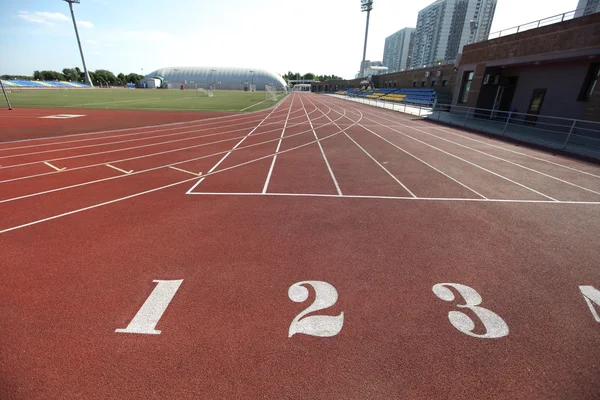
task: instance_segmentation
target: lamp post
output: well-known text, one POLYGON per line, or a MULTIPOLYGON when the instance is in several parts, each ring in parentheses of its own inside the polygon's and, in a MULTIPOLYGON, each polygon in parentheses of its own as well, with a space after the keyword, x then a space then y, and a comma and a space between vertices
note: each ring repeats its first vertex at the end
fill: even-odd
POLYGON ((215 90, 216 74, 217 69, 211 69, 211 72, 213 72, 213 88, 211 89, 215 90))
POLYGON ((254 83, 253 85, 254 75, 254 70, 253 70, 248 71, 252 74, 251 79, 251 88, 252 90, 254 83))
POLYGON ((84 69, 84 74, 86 82, 90 87, 94 87, 91 80, 87 69, 81 44, 77 26, 74 14, 73 3, 79 4, 81 0, 63 0, 69 4, 70 10, 74 27, 79 48, 84 69))
POLYGON ((370 13, 373 8, 373 0, 361 0, 361 12, 367 12, 366 29, 365 33, 365 37, 363 53, 363 58, 361 63, 360 72, 360 77, 362 78, 364 74, 364 67, 366 59, 367 40, 368 36, 369 21, 370 17, 370 13))

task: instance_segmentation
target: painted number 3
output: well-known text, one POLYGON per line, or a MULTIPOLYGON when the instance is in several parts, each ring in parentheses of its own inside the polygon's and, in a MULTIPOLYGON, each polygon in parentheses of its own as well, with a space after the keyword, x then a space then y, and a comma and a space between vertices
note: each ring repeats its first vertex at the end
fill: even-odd
POLYGON ((323 310, 332 306, 337 302, 338 294, 335 288, 330 283, 319 281, 304 281, 293 284, 288 290, 288 296, 292 301, 300 303, 307 301, 309 294, 308 286, 312 287, 315 292, 315 300, 310 306, 296 316, 289 327, 288 338, 297 333, 321 337, 331 337, 336 335, 341 331, 343 324, 344 316, 343 312, 336 316, 325 316, 321 315, 307 316, 306 315, 313 312, 323 310))
POLYGON ((487 332, 483 334, 474 333, 475 324, 469 315, 460 311, 449 311, 448 317, 452 325, 461 332, 472 337, 483 338, 500 338, 508 335, 509 329, 505 321, 497 314, 485 308, 478 306, 482 301, 481 296, 472 288, 465 285, 454 283, 441 283, 433 286, 432 290, 437 297, 448 302, 455 300, 455 294, 448 288, 453 287, 463 298, 466 304, 457 304, 457 307, 469 309, 481 320, 487 332))

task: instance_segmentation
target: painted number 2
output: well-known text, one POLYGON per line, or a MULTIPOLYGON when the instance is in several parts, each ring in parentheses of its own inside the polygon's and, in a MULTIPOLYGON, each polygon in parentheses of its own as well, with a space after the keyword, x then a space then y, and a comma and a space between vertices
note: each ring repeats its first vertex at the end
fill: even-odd
POLYGON ((437 297, 445 301, 451 302, 455 299, 454 293, 448 287, 456 289, 464 299, 465 304, 457 304, 457 307, 469 309, 474 312, 483 324, 486 330, 486 334, 478 334, 472 332, 475 327, 473 320, 466 314, 460 311, 449 311, 448 317, 452 325, 461 332, 472 337, 483 338, 500 338, 508 335, 509 329, 505 321, 497 314, 485 308, 478 306, 482 301, 481 296, 472 288, 465 285, 454 283, 441 283, 433 286, 432 290, 437 297))
POLYGON ((600 322, 600 316, 596 310, 594 304, 598 307, 600 307, 600 291, 596 289, 592 286, 580 286, 579 288, 596 322, 600 322))
POLYGON ((336 316, 325 316, 319 315, 304 317, 309 313, 325 309, 331 307, 337 302, 338 296, 336 289, 330 283, 319 281, 304 281, 293 284, 288 290, 288 296, 292 301, 300 303, 305 302, 309 296, 309 292, 306 286, 311 286, 315 292, 315 300, 310 306, 296 316, 289 327, 288 338, 297 333, 321 337, 331 337, 336 335, 341 331, 343 324, 344 316, 343 312, 336 316))

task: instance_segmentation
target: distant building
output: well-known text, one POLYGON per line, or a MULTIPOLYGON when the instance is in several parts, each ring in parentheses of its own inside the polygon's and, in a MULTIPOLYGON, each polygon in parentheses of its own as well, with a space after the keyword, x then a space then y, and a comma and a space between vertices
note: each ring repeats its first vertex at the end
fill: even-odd
POLYGON ((600 0, 579 0, 576 13, 575 14, 575 18, 592 14, 600 11, 600 0))
MULTIPOLYGON (((362 77, 368 76, 373 74, 369 74, 368 71, 374 71, 370 68, 375 67, 382 67, 385 65, 380 61, 375 61, 365 60, 364 63, 361 60, 361 69, 359 69, 364 71, 364 73, 362 77)), ((361 78, 360 73, 359 73, 354 77, 357 78, 361 78)))
POLYGON ((415 68, 441 61, 450 62, 456 60, 457 54, 461 52, 463 47, 467 44, 483 41, 488 38, 495 11, 497 0, 438 0, 419 12, 416 29, 414 35, 410 66, 415 68))
POLYGON ((388 67, 390 73, 406 70, 410 60, 409 56, 411 53, 411 43, 414 36, 415 28, 405 28, 391 35, 385 39, 385 43, 383 60, 383 64, 388 67))

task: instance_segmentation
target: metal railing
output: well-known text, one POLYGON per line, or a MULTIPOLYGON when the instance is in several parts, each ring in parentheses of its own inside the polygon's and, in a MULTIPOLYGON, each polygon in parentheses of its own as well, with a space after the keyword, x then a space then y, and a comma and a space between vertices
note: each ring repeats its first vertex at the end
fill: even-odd
POLYGON ((590 157, 600 159, 600 122, 549 116, 452 105, 450 104, 419 105, 386 101, 381 99, 373 99, 362 97, 351 97, 343 95, 331 95, 336 97, 409 114, 419 117, 488 133, 565 151, 590 157))
POLYGON ((562 22, 568 20, 575 19, 575 14, 579 11, 584 11, 585 7, 577 10, 570 11, 528 23, 494 32, 488 35, 488 40, 497 38, 508 35, 514 34, 528 30, 535 29, 540 27, 562 22))

